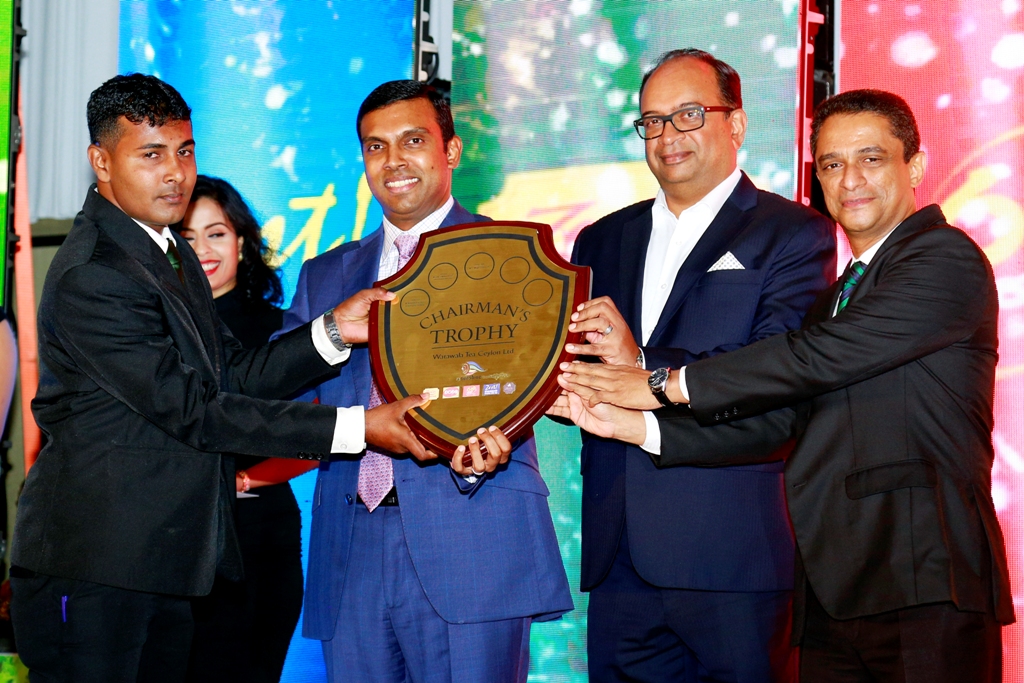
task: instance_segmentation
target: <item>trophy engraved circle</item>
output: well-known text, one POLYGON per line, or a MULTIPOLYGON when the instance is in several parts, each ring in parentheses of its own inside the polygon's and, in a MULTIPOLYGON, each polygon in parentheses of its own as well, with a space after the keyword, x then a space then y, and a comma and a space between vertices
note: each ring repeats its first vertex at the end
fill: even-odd
POLYGON ((500 275, 503 281, 509 284, 516 284, 523 281, 529 275, 530 269, 530 263, 524 258, 518 256, 514 256, 505 260, 500 269, 500 275))
POLYGON ((414 289, 407 292, 402 296, 400 304, 400 310, 407 316, 418 316, 427 310, 431 301, 430 295, 424 289, 414 289))
POLYGON ((495 264, 493 257, 489 254, 485 252, 479 252, 470 256, 467 260, 464 267, 465 272, 468 277, 474 280, 481 280, 486 278, 493 272, 495 264))
POLYGON ((429 272, 428 279, 430 286, 436 290, 442 291, 448 289, 455 284, 458 278, 458 270, 452 263, 443 262, 433 267, 429 272))
POLYGON ((546 304, 551 298, 554 292, 553 286, 548 280, 534 279, 523 288, 522 297, 523 301, 531 306, 537 307, 546 304))

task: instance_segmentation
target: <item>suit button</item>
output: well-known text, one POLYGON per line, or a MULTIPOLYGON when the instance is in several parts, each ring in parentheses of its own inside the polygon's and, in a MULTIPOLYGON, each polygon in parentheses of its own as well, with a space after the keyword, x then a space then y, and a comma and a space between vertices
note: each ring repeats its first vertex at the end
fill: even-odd
POLYGON ((348 505, 352 505, 353 503, 353 498, 351 494, 346 494, 345 498, 348 505))
POLYGON ((715 421, 719 421, 720 420, 720 416, 717 412, 714 416, 715 421))
POLYGON ((733 412, 733 414, 734 416, 739 414, 739 412, 738 408, 734 407, 733 412))

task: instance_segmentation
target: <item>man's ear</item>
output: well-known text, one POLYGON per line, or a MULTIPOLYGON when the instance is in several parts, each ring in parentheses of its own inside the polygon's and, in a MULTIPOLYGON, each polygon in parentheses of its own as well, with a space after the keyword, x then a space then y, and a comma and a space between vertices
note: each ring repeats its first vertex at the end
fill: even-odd
POLYGON ((110 160, 110 156, 109 152, 99 145, 94 143, 90 145, 87 152, 90 164, 99 182, 106 183, 110 183, 110 172, 109 168, 110 160))
POLYGON ((461 138, 457 135, 456 135, 448 142, 446 151, 448 162, 448 168, 453 169, 457 168, 460 162, 463 146, 461 138))
POLYGON ((743 109, 737 109, 730 113, 729 120, 731 131, 731 135, 735 149, 738 150, 743 144, 747 130, 747 115, 743 109))
POLYGON ((908 163, 910 176, 911 187, 915 188, 922 182, 927 166, 927 157, 923 151, 919 151, 911 157, 908 163))

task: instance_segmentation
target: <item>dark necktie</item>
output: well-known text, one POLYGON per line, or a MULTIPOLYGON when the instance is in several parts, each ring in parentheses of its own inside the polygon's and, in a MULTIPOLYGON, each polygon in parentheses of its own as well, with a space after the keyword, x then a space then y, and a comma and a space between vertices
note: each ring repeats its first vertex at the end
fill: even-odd
POLYGON ((165 254, 176 273, 180 282, 184 284, 184 278, 180 253, 177 248, 173 239, 168 239, 168 247, 165 254))
POLYGON ((849 268, 841 290, 837 307, 836 314, 842 311, 847 305, 853 290, 865 272, 866 265, 858 261, 854 261, 849 268))

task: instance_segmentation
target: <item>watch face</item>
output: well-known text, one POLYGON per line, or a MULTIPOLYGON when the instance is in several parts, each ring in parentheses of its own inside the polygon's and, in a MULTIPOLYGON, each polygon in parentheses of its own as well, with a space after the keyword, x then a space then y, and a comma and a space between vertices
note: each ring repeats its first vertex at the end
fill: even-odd
POLYGON ((664 391, 665 385, 669 376, 670 369, 666 368, 658 368, 649 376, 648 381, 649 386, 653 392, 659 392, 664 391))

